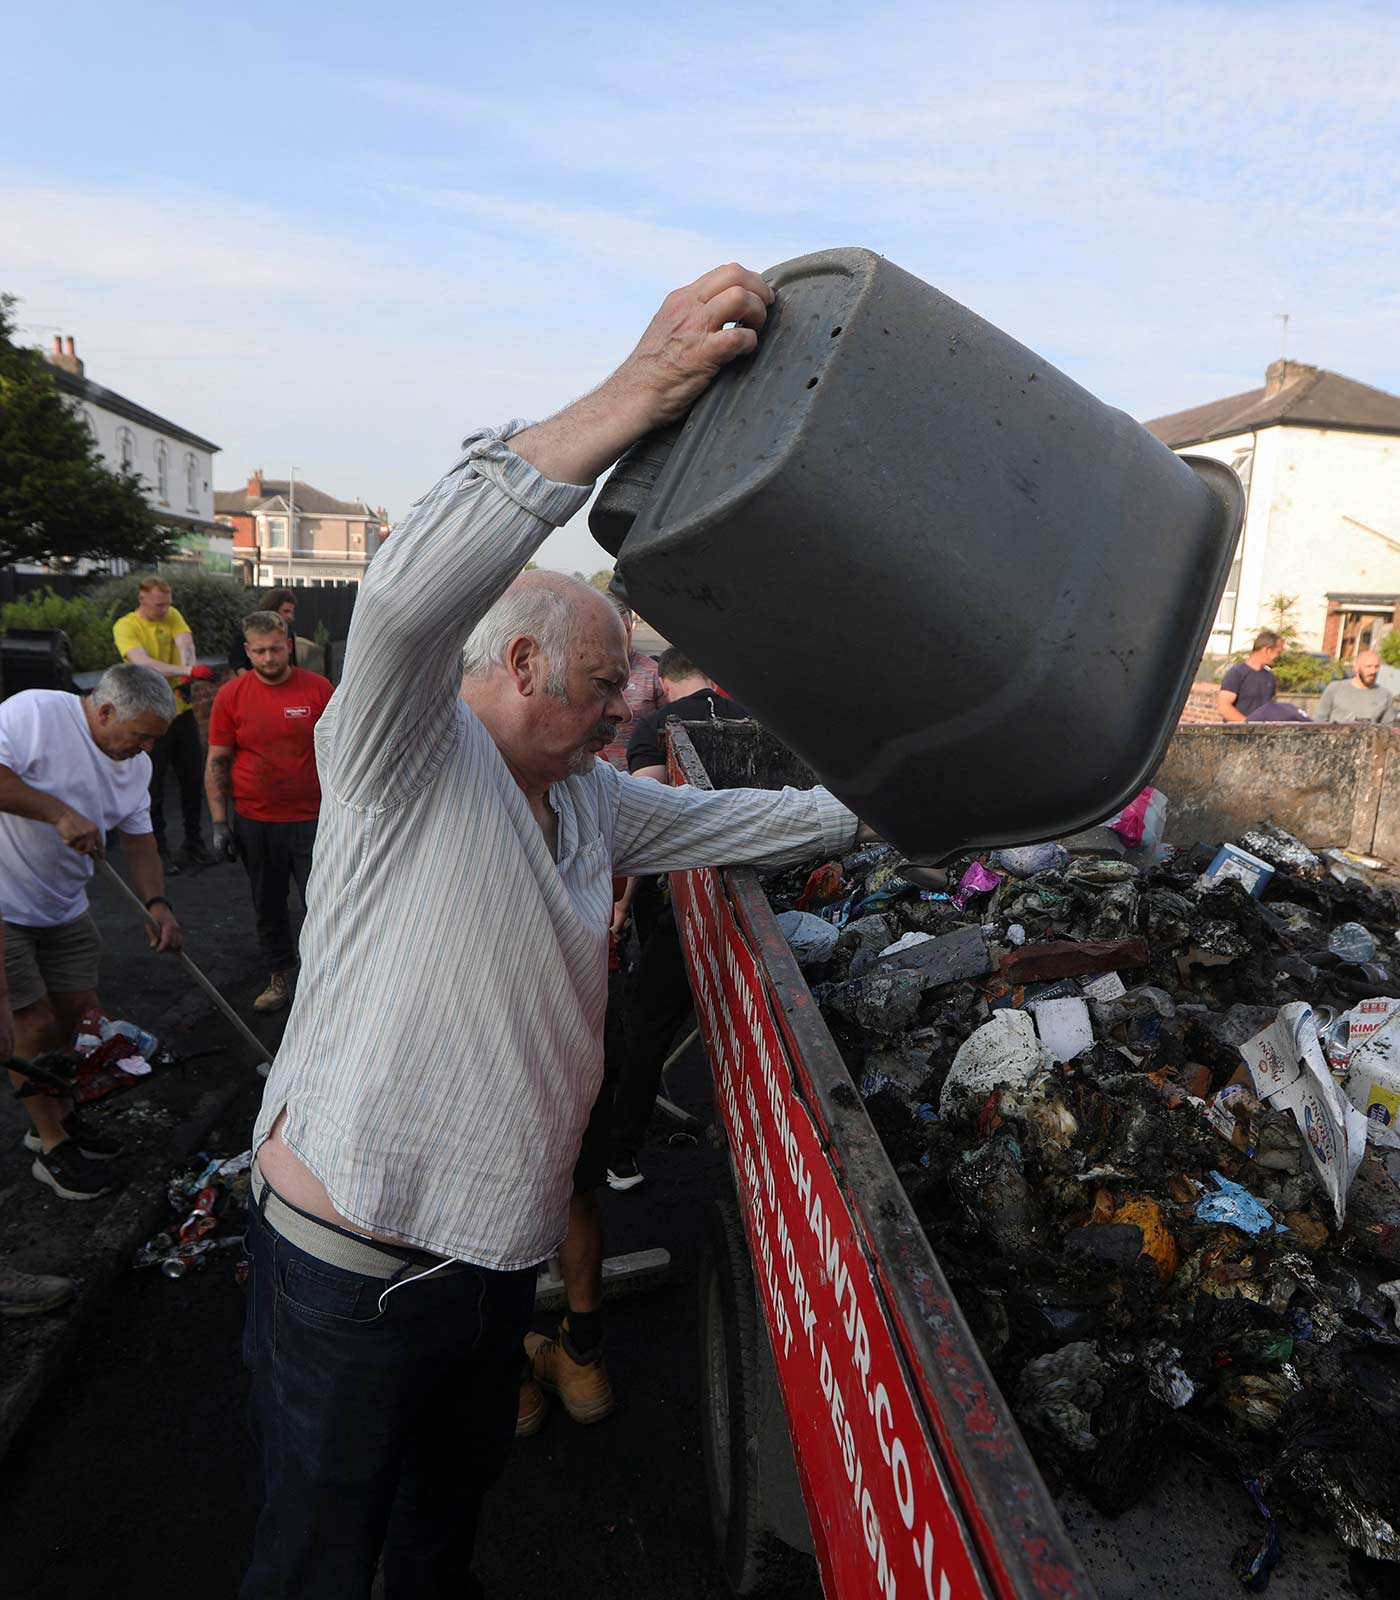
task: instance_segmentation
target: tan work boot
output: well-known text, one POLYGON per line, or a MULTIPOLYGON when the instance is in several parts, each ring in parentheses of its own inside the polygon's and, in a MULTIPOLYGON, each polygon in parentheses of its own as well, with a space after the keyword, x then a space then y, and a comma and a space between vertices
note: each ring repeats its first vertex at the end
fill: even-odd
POLYGON ((568 1347, 568 1320, 566 1315, 555 1338, 535 1333, 526 1335, 525 1348, 531 1362, 533 1378, 541 1389, 557 1396, 572 1420, 584 1424, 600 1421, 614 1409, 614 1398, 601 1350, 585 1360, 579 1360, 568 1347))
POLYGON ((515 1437, 523 1438, 532 1436, 540 1431, 546 1418, 547 1406, 542 1390, 532 1376, 520 1383, 515 1437))
POLYGON ((289 1003, 289 993, 287 973, 278 971, 271 974, 267 988, 253 1000, 253 1008, 260 1012, 270 1012, 282 1009, 289 1003))

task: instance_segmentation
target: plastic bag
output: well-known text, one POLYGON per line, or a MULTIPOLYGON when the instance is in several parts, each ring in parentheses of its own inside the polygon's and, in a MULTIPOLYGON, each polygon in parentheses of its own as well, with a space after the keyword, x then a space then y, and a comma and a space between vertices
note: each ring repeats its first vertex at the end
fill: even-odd
POLYGON ((1281 1008, 1273 1024, 1240 1047, 1258 1097, 1273 1108, 1292 1110, 1316 1172, 1333 1204, 1337 1226, 1343 1223, 1347 1193, 1365 1152, 1368 1119, 1345 1098, 1333 1077, 1321 1045, 1314 1012, 1305 1002, 1295 1002, 1281 1008))

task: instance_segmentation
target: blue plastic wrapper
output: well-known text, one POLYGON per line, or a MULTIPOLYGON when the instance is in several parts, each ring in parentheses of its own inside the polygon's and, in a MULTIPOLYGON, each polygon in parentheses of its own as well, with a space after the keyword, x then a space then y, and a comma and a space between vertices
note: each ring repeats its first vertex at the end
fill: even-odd
POLYGON ((1226 1178, 1219 1171, 1212 1171, 1210 1175, 1217 1187, 1217 1193, 1203 1197, 1197 1204, 1195 1214, 1199 1220, 1229 1224, 1252 1236, 1271 1231, 1288 1231, 1284 1225, 1276 1222, 1267 1207, 1248 1190, 1226 1178))
POLYGON ((1262 1482, 1258 1479, 1246 1480, 1246 1487, 1265 1523, 1264 1537, 1256 1549, 1246 1545, 1235 1555, 1236 1575, 1244 1589, 1253 1593, 1260 1593, 1267 1589, 1273 1570, 1281 1557, 1281 1540, 1277 1521, 1262 1497, 1262 1482))

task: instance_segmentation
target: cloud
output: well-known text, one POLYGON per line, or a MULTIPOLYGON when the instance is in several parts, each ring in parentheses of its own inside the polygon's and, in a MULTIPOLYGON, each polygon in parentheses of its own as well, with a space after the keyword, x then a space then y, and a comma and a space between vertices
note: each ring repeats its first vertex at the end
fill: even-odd
POLYGON ((770 242, 710 234, 604 207, 579 207, 462 190, 421 190, 420 199, 431 207, 468 218, 482 230, 496 230, 528 242, 530 249, 565 254, 645 281, 676 284, 692 280, 711 267, 736 256, 746 260, 761 259, 760 252, 772 247, 770 242))
MULTIPOLYGON (((227 444, 226 480, 293 454, 314 483, 405 507, 447 460, 453 438, 480 419, 547 411, 593 384, 624 351, 665 289, 730 256, 763 267, 807 250, 857 242, 882 251, 1008 331, 1109 401, 1148 417, 1256 386, 1280 342, 1275 312, 1290 311, 1289 352, 1385 388, 1400 389, 1400 297, 1391 267, 1400 249, 1400 12, 1355 4, 1004 4, 849 10, 818 0, 745 11, 721 2, 696 23, 653 13, 635 39, 608 9, 531 27, 523 51, 481 46, 482 66, 461 70, 479 31, 473 23, 415 78, 389 50, 380 69, 309 65, 299 96, 308 120, 344 106, 348 90, 382 137, 345 149, 315 208, 239 199, 139 172, 122 191, 75 181, 0 185, 0 252, 25 317, 76 332, 97 377, 227 444)), ((549 547, 567 567, 597 565, 590 544, 572 531, 549 547)))

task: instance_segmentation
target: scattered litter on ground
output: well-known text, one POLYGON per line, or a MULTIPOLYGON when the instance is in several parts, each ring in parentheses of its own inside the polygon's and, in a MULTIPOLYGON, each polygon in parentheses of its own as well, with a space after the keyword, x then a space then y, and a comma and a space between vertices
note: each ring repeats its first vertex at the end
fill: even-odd
POLYGON ((1225 843, 1174 851, 1160 844, 1164 799, 1151 791, 1096 854, 1071 840, 950 861, 943 891, 887 846, 764 876, 776 910, 800 909, 836 930, 826 957, 803 962, 836 1043, 979 1341, 1048 1475, 1070 1482, 1111 1515, 1147 1494, 1172 1442, 1249 1492, 1260 1516, 1234 1558, 1240 1583, 1259 1592, 1285 1552, 1289 1518, 1322 1520, 1361 1562, 1400 1562, 1400 1114, 1400 908, 1374 861, 1322 856, 1267 823, 1225 843))
POLYGON ((133 1023, 110 1018, 98 1010, 88 1010, 81 1017, 70 1048, 46 1052, 35 1059, 31 1085, 24 1093, 60 1095, 82 1106, 133 1087, 138 1080, 150 1075, 154 1066, 172 1065, 180 1058, 152 1034, 133 1023))
POLYGON ((252 1152, 226 1158, 199 1155, 195 1166, 171 1178, 165 1191, 174 1216, 180 1219, 145 1242, 134 1253, 132 1263, 136 1268, 158 1267, 163 1276, 176 1279, 201 1266, 209 1252, 237 1248, 244 1240, 252 1152))

